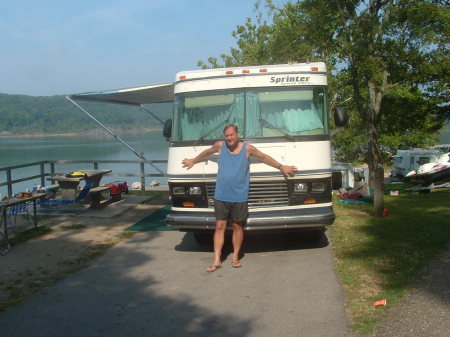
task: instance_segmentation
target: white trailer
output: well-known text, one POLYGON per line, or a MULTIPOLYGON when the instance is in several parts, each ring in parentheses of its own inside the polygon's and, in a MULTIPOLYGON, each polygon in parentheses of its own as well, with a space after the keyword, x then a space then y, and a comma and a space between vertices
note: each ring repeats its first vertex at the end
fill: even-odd
POLYGON ((333 222, 335 217, 332 205, 332 171, 330 129, 327 93, 327 75, 325 63, 307 63, 226 68, 178 72, 173 83, 74 95, 69 98, 141 105, 148 103, 174 101, 173 119, 165 122, 164 134, 170 142, 167 175, 172 207, 166 221, 168 225, 183 231, 193 231, 199 241, 204 233, 212 232, 215 226, 214 207, 214 193, 217 169, 217 155, 212 155, 189 170, 182 167, 182 159, 194 157, 223 137, 223 129, 226 124, 238 124, 241 138, 283 164, 297 166, 298 170, 293 177, 286 178, 277 170, 257 161, 250 161, 249 217, 244 229, 259 231, 322 230, 333 222))

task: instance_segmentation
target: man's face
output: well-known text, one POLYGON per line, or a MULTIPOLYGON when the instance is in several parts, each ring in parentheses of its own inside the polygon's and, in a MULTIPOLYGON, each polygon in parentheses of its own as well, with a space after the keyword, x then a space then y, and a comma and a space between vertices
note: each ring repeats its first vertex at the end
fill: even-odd
POLYGON ((237 145, 238 141, 239 134, 235 131, 234 127, 229 127, 224 131, 225 140, 228 146, 231 148, 235 147, 237 145))

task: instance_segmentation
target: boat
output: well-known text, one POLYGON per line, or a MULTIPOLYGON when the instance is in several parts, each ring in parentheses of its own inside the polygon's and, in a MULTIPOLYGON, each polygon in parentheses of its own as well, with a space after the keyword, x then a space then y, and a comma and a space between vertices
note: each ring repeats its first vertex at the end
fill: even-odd
POLYGON ((394 168, 390 171, 390 175, 391 181, 403 181, 406 175, 411 172, 418 170, 420 166, 426 164, 430 163, 437 164, 438 161, 443 152, 438 149, 429 149, 413 148, 415 149, 402 150, 398 150, 394 158, 394 168))
POLYGON ((450 152, 446 152, 440 156, 437 162, 425 163, 419 166, 418 170, 413 170, 407 173, 404 178, 404 181, 424 186, 439 182, 443 182, 450 181, 450 152))

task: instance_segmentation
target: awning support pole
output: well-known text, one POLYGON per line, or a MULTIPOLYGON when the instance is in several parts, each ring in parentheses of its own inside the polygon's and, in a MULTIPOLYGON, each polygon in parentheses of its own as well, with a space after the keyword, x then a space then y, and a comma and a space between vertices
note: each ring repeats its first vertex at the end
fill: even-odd
POLYGON ((142 105, 140 105, 140 108, 146 111, 147 112, 153 117, 157 120, 162 124, 164 125, 164 122, 149 110, 142 105))
POLYGON ((88 112, 68 96, 66 96, 66 98, 83 112, 90 118, 93 120, 105 130, 109 133, 137 156, 146 162, 159 172, 161 174, 166 177, 166 174, 156 166, 151 162, 153 161, 148 160, 140 153, 139 153, 130 146, 124 141, 117 136, 114 132, 105 126, 88 112))

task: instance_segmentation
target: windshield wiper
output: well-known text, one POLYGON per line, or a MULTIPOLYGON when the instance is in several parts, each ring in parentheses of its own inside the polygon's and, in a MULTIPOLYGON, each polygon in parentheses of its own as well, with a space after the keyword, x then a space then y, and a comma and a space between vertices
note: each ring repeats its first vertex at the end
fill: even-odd
POLYGON ((261 117, 260 116, 259 121, 262 123, 268 126, 268 127, 277 131, 284 135, 289 141, 295 142, 295 139, 285 131, 282 129, 270 123, 261 117))
POLYGON ((214 132, 219 128, 224 125, 228 123, 229 119, 228 117, 227 119, 223 121, 215 127, 212 129, 207 133, 199 138, 195 143, 195 145, 200 145, 204 139, 210 135, 214 132))

